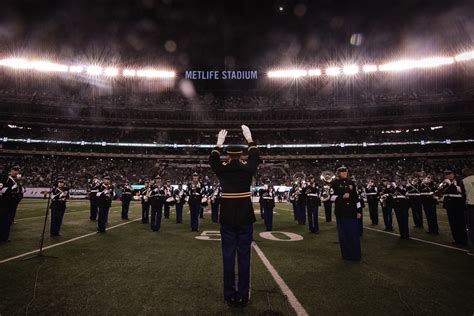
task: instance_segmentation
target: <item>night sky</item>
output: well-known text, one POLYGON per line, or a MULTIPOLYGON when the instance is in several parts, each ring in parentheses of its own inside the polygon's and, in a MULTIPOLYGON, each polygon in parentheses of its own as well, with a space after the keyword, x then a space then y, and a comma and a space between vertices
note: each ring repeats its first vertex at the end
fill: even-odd
POLYGON ((92 1, 59 0, 55 1, 4 1, 0 16, 0 44, 1 56, 15 55, 48 57, 63 62, 87 61, 111 62, 123 65, 169 65, 178 71, 193 69, 260 69, 299 64, 317 64, 350 60, 373 60, 378 61, 400 56, 418 57, 433 54, 452 54, 473 45, 474 35, 474 1, 432 1, 414 0, 392 1, 369 0, 361 1, 201 1, 152 0, 130 1, 92 1))

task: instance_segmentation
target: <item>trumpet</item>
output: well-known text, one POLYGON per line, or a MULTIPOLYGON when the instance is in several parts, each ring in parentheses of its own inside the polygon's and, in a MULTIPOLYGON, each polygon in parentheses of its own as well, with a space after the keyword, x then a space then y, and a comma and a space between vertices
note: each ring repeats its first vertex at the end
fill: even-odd
POLYGON ((323 171, 321 175, 320 174, 320 179, 325 182, 327 183, 331 183, 335 177, 334 173, 330 171, 323 171))

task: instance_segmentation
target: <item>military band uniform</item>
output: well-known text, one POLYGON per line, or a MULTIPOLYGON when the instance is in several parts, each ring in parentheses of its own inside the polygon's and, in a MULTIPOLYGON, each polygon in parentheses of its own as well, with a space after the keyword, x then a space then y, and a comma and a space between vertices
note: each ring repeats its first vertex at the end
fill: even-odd
POLYGON ((321 190, 319 186, 315 183, 310 182, 305 189, 305 194, 307 201, 307 214, 309 230, 312 233, 319 233, 318 213, 318 209, 321 204, 320 196, 321 190))
POLYGON ((151 186, 150 197, 151 212, 150 225, 151 230, 157 232, 161 229, 161 223, 163 215, 163 209, 167 196, 165 187, 160 184, 154 184, 151 186))
POLYGON ((455 243, 463 245, 467 245, 467 240, 466 221, 465 216, 466 200, 464 186, 462 182, 455 179, 454 181, 445 182, 447 185, 442 189, 443 203, 443 207, 447 210, 448 219, 452 235, 455 243))
POLYGON ((379 194, 379 197, 382 210, 383 219, 385 227, 385 231, 392 231, 393 229, 393 211, 392 213, 393 206, 393 198, 392 194, 393 192, 393 188, 392 184, 384 184, 379 194))
POLYGON ((14 216, 15 209, 16 203, 16 197, 18 189, 18 185, 16 182, 16 177, 8 175, 1 180, 0 185, 0 241, 9 241, 10 231, 14 216))
POLYGON ((338 234, 342 258, 346 260, 355 261, 359 261, 361 257, 360 230, 357 218, 360 213, 360 209, 358 206, 359 201, 355 183, 351 180, 346 178, 336 178, 331 184, 331 199, 335 205, 335 210, 338 234), (344 194, 349 194, 348 198, 344 198, 344 194))
POLYGON ((409 183, 406 187, 407 192, 407 196, 409 200, 410 207, 412 211, 412 215, 414 224, 416 228, 421 228, 423 227, 423 223, 422 202, 421 197, 419 189, 419 185, 416 183, 409 183))
POLYGON ((205 189, 201 182, 190 182, 187 187, 187 194, 189 197, 188 203, 190 211, 190 225, 192 231, 198 231, 199 227, 199 219, 201 211, 201 206, 202 200, 205 195, 205 189))
POLYGON ((373 185, 368 185, 365 189, 365 193, 369 210, 369 214, 372 225, 378 225, 379 220, 378 216, 378 190, 377 186, 373 185))
POLYGON ((272 231, 273 225, 273 210, 275 206, 275 190, 267 184, 264 187, 259 190, 259 194, 262 201, 264 223, 265 226, 267 231, 272 231))
POLYGON ((98 188, 98 192, 95 194, 98 198, 97 202, 99 210, 98 215, 98 220, 97 231, 101 233, 105 233, 108 220, 109 210, 111 206, 113 197, 114 197, 114 192, 112 186, 101 183, 98 188))
POLYGON ((420 192, 422 204, 424 210, 428 225, 428 233, 433 234, 439 234, 439 229, 437 217, 437 211, 436 209, 437 201, 434 196, 434 192, 436 191, 436 186, 431 182, 423 182, 420 187, 420 192))
POLYGON ((100 180, 96 177, 94 177, 89 183, 88 187, 89 191, 90 209, 90 220, 95 221, 97 220, 99 208, 98 203, 98 196, 97 198, 98 189, 100 185, 100 180))
MULTIPOLYGON (((220 230, 221 234, 224 272, 224 298, 228 303, 237 302, 244 305, 249 303, 251 245, 253 237, 253 224, 256 220, 252 203, 250 188, 253 178, 260 162, 259 151, 251 139, 250 132, 246 126, 241 126, 248 143, 248 158, 246 162, 236 159, 231 159, 227 164, 220 161, 221 148, 219 142, 224 132, 223 139, 228 132, 224 131, 219 132, 218 144, 212 151, 209 158, 210 166, 218 178, 222 189, 222 195, 219 221, 221 226, 220 230), (238 281, 236 287, 235 268, 236 253, 238 268, 238 281)), ((226 152, 239 153, 238 149, 230 149, 226 152)))
POLYGON ((405 239, 409 239, 409 231, 408 218, 409 202, 406 196, 406 189, 400 184, 393 189, 392 197, 393 195, 393 207, 396 217, 399 229, 400 238, 405 239))
POLYGON ((128 216, 128 215, 130 204, 132 200, 133 189, 132 188, 129 184, 126 184, 123 189, 122 192, 121 199, 122 205, 122 209, 121 218, 124 219, 129 219, 128 216))
POLYGON ((221 197, 221 189, 219 186, 215 187, 214 188, 210 196, 211 196, 211 219, 213 223, 217 223, 218 221, 219 209, 221 197))
POLYGON ((150 202, 149 197, 150 199, 151 188, 148 182, 148 180, 145 185, 139 192, 141 201, 142 217, 141 222, 144 224, 148 224, 149 220, 150 206, 150 202))
POLYGON ((187 196, 185 191, 182 187, 182 185, 179 185, 177 189, 174 192, 174 196, 176 203, 176 223, 178 224, 182 223, 183 213, 183 208, 186 201, 186 196, 187 196))
MULTIPOLYGON (((66 202, 69 197, 69 188, 64 186, 60 188, 58 184, 53 187, 51 195, 51 207, 50 205, 51 213, 51 217, 50 236, 59 236, 60 230, 65 212, 66 208, 66 202)), ((57 183, 60 182, 64 182, 64 179, 58 179, 57 183)))

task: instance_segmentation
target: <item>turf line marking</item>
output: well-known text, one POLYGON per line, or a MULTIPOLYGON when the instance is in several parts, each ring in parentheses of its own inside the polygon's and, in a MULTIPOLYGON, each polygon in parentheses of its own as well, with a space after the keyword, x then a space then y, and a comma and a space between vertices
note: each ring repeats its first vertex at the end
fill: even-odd
MULTIPOLYGON (((90 236, 97 235, 97 232, 93 232, 80 236, 54 244, 44 247, 43 246, 43 250, 45 250, 59 246, 65 244, 90 236)), ((21 258, 39 252, 39 248, 35 250, 31 251, 12 257, 1 260, 0 263, 1 264, 21 258)), ((139 218, 126 222, 107 228, 106 230, 110 230, 121 226, 129 224, 136 221, 141 220, 141 218, 139 218)))
POLYGON ((290 305, 295 311, 297 315, 302 316, 307 316, 308 314, 304 308, 297 299, 291 290, 278 273, 267 258, 262 251, 255 242, 252 242, 252 245, 257 254, 280 288, 283 293, 287 298, 290 305))
MULTIPOLYGON (((464 252, 469 252, 469 250, 461 248, 451 246, 438 243, 410 236, 410 239, 425 243, 426 243, 439 246, 464 252)), ((366 229, 378 232, 392 235, 396 236, 400 236, 398 234, 377 229, 370 227, 364 226, 364 229, 366 229)))

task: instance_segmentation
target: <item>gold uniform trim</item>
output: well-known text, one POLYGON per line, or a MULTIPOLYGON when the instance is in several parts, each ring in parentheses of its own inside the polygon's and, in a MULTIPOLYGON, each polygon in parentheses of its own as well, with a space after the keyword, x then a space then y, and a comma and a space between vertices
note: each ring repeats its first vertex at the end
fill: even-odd
POLYGON ((214 150, 211 151, 211 153, 215 152, 219 154, 220 156, 220 152, 219 151, 214 149, 214 150))
POLYGON ((251 197, 251 192, 242 192, 240 193, 222 193, 222 198, 233 199, 242 198, 251 197))
POLYGON ((257 146, 252 146, 248 147, 248 150, 253 149, 257 149, 257 146))

